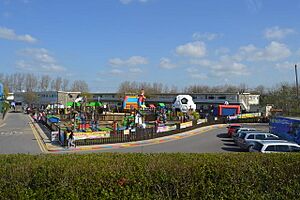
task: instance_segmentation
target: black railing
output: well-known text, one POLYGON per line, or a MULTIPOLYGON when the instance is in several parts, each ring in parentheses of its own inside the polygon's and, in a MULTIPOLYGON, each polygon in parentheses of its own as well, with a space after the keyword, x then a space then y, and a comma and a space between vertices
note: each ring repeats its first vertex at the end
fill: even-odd
MULTIPOLYGON (((218 120, 210 120, 203 123, 197 124, 197 121, 193 121, 193 125, 189 127, 185 128, 180 128, 179 122, 176 126, 176 129, 170 131, 158 132, 156 127, 148 128, 136 128, 135 131, 131 130, 127 131, 128 132, 122 131, 111 131, 109 137, 105 138, 89 139, 80 139, 75 141, 76 146, 96 145, 105 144, 109 144, 122 143, 138 141, 147 140, 162 137, 184 132, 189 131, 194 129, 208 126, 213 125, 231 123, 248 123, 265 122, 264 120, 254 119, 241 119, 228 122, 226 118, 218 118, 218 120)), ((66 135, 65 137, 59 137, 59 140, 62 145, 67 145, 66 135)))

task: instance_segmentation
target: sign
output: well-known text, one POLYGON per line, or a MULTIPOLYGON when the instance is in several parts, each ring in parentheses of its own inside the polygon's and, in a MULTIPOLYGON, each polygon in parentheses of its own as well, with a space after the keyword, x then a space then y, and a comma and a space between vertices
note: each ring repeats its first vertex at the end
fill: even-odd
POLYGON ((199 124, 207 122, 207 119, 198 119, 197 122, 197 124, 199 124))
POLYGON ((165 132, 169 131, 176 130, 176 125, 172 125, 174 126, 167 126, 157 127, 157 132, 165 132))
POLYGON ((59 131, 52 131, 51 134, 51 142, 58 142, 59 140, 59 131))
POLYGON ((193 126, 193 125, 192 121, 188 122, 182 123, 180 125, 180 129, 187 128, 193 126))
POLYGON ((4 94, 4 88, 2 83, 0 83, 0 99, 4 94))
POLYGON ((77 140, 92 139, 96 139, 109 138, 110 136, 110 132, 108 131, 100 131, 98 132, 75 132, 74 135, 74 139, 77 140))
POLYGON ((124 135, 129 135, 130 131, 127 129, 125 130, 124 131, 124 135))

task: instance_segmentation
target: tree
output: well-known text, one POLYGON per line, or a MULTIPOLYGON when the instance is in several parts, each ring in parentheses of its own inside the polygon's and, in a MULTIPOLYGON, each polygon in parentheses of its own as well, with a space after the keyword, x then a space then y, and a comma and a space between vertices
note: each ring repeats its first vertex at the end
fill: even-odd
POLYGON ((31 91, 24 93, 24 99, 26 103, 30 105, 36 103, 38 99, 38 98, 37 94, 31 91))
POLYGON ((62 78, 60 77, 55 78, 57 79, 52 80, 51 85, 51 89, 57 91, 61 90, 62 82, 62 78))
POLYGON ((49 87, 51 81, 51 77, 48 75, 43 75, 40 79, 40 83, 39 90, 42 91, 46 91, 50 88, 49 87))
POLYGON ((63 91, 67 91, 68 90, 69 80, 67 79, 63 79, 62 85, 61 88, 63 91))
POLYGON ((85 81, 81 80, 75 80, 72 85, 71 87, 71 91, 76 92, 89 92, 89 88, 87 83, 85 81))
POLYGON ((38 81, 36 76, 33 74, 27 74, 25 78, 25 90, 28 92, 32 92, 37 90, 37 85, 38 81))

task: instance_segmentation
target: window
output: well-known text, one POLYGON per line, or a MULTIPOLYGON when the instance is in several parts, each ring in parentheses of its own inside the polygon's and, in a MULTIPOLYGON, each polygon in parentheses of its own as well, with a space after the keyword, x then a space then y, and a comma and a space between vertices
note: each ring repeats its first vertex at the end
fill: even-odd
POLYGON ((277 139, 279 138, 273 135, 267 135, 267 139, 277 139))
POLYGON ((241 133, 240 138, 243 139, 244 139, 247 133, 243 133, 245 132, 241 133))
POLYGON ((289 151, 289 146, 287 145, 278 145, 276 148, 277 151, 280 152, 289 152, 290 150, 289 151))
POLYGON ((209 96, 208 99, 215 99, 215 97, 213 96, 209 96))
POLYGON ((290 146, 290 151, 293 152, 300 152, 300 147, 294 146, 290 146))
POLYGON ((225 100, 226 98, 226 96, 219 96, 218 99, 222 99, 225 100))
POLYGON ((265 151, 275 151, 275 146, 273 145, 271 145, 267 147, 265 151))
POLYGON ((248 135, 248 138, 246 139, 254 139, 254 135, 252 134, 248 135))
POLYGON ((263 134, 258 134, 260 135, 256 135, 256 139, 261 140, 263 140, 267 137, 263 134))

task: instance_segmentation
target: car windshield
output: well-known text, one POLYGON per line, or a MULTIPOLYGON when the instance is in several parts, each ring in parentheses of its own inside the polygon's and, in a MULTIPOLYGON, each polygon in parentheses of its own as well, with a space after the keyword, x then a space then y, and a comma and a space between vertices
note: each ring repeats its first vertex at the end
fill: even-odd
POLYGON ((243 139, 244 139, 247 134, 248 133, 243 132, 240 134, 240 138, 243 139))

